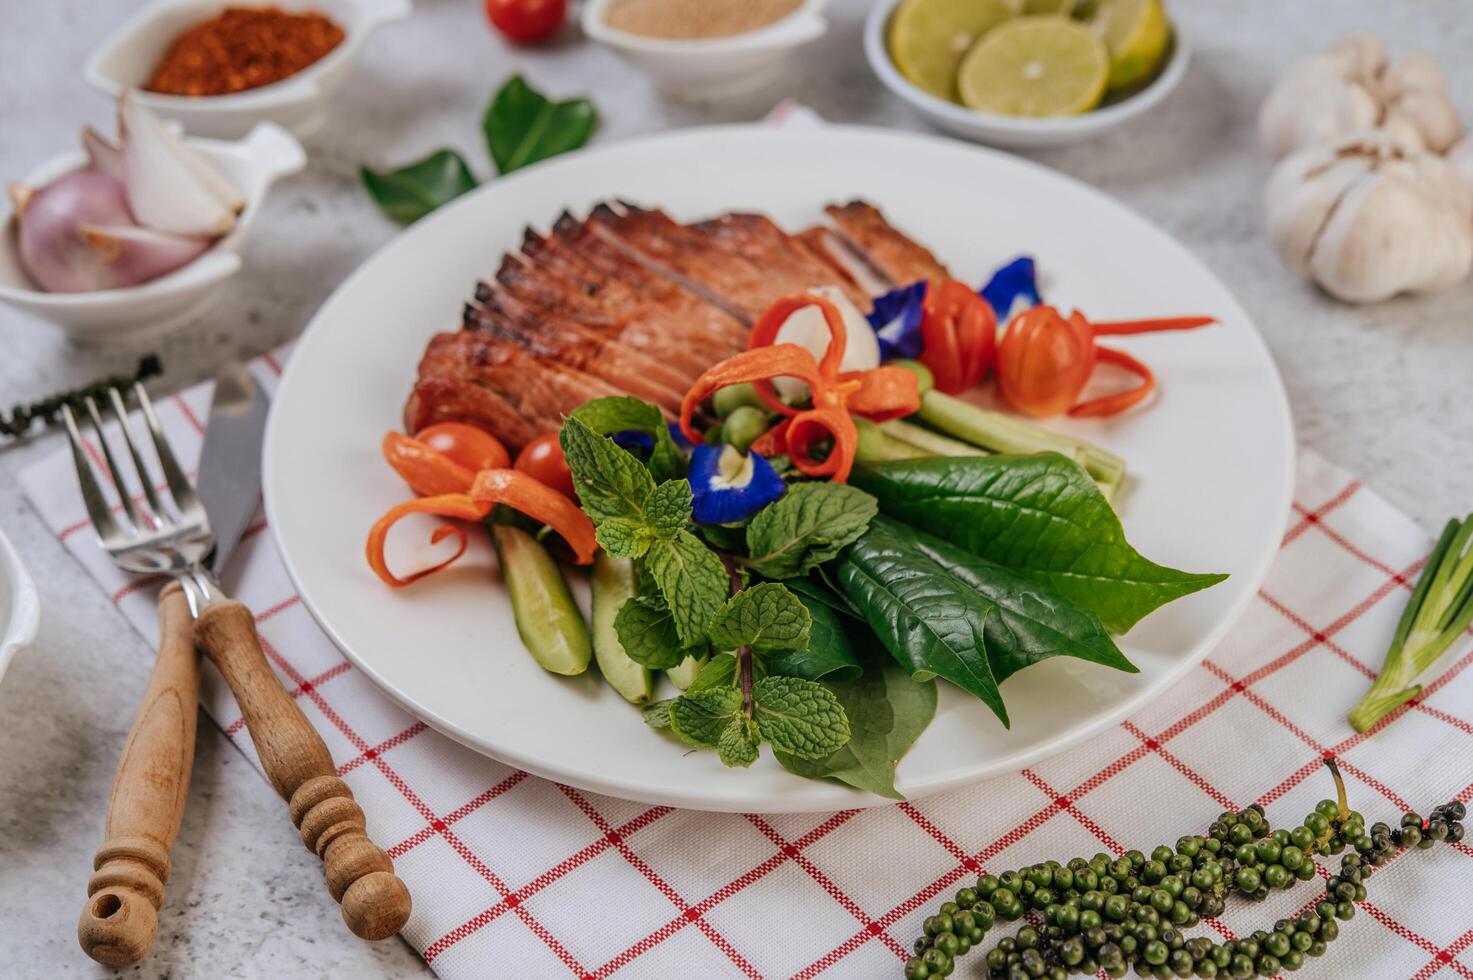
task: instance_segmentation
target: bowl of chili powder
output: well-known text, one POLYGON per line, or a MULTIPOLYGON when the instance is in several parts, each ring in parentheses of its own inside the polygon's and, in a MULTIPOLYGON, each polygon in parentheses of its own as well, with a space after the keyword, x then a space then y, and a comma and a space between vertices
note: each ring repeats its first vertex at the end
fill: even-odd
POLYGON ((409 16, 412 0, 281 0, 269 5, 241 5, 208 0, 158 0, 139 11, 99 47, 86 64, 85 76, 92 85, 109 94, 131 88, 137 100, 165 117, 178 120, 189 133, 219 138, 238 138, 261 121, 273 121, 300 135, 309 133, 323 121, 330 96, 341 86, 362 43, 379 26, 409 16))

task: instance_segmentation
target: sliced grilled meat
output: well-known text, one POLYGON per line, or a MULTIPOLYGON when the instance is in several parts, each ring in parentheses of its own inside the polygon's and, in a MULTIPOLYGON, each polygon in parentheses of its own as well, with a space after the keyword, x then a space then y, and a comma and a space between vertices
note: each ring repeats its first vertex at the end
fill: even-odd
POLYGON ((837 226, 838 234, 872 266, 897 285, 905 285, 919 280, 949 278, 948 270, 929 251, 892 226, 876 208, 865 202, 856 200, 844 205, 830 205, 824 209, 837 226))
POLYGON ((820 286, 838 287, 862 312, 869 312, 871 300, 870 293, 860 288, 847 270, 829 261, 785 232, 766 216, 746 213, 731 213, 688 226, 691 231, 705 236, 725 249, 747 259, 761 268, 786 270, 783 281, 806 283, 805 289, 820 286))

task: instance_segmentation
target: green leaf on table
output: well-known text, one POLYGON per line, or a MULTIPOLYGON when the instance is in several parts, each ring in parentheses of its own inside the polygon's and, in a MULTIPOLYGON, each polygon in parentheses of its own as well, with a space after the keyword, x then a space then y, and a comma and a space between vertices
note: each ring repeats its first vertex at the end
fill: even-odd
POLYGON ((779 583, 766 582, 744 589, 729 598, 711 622, 708 633, 711 644, 719 649, 732 650, 746 646, 758 652, 807 650, 812 619, 809 611, 799 598, 779 583))
POLYGON ((599 545, 612 556, 620 558, 640 558, 646 553, 650 545, 656 538, 654 531, 642 520, 624 517, 609 517, 600 521, 596 527, 596 538, 599 545))
POLYGON ((489 152, 499 172, 504 174, 555 155, 579 148, 587 142, 598 124, 598 115, 592 103, 584 97, 555 103, 529 86, 520 75, 513 75, 496 93, 484 116, 483 129, 489 152))
POLYGON ((825 758, 843 746, 850 738, 850 727, 843 708, 834 694, 822 685, 802 678, 775 676, 768 676, 752 684, 754 719, 763 737, 776 748, 800 758, 825 758))
POLYGON ((748 767, 756 761, 761 736, 757 726, 753 720, 741 714, 730 721, 720 734, 717 745, 718 753, 721 762, 728 767, 748 767))
POLYGON ((658 407, 631 396, 608 396, 587 402, 571 413, 595 432, 605 436, 620 432, 639 431, 650 435, 653 441, 653 448, 646 464, 655 480, 662 481, 682 476, 685 468, 684 458, 672 438, 664 416, 658 407))
MULTIPOLYGON (((799 598, 808 611, 812 622, 807 649, 768 654, 760 659, 769 673, 806 678, 810 680, 831 679, 850 679, 859 675, 860 667, 850 640, 843 627, 839 614, 831 606, 800 593, 799 598)), ((805 579, 793 579, 783 584, 790 586, 805 579)))
POLYGON ((369 195, 385 214, 393 220, 406 224, 416 220, 458 196, 476 188, 477 182, 462 158, 454 150, 442 149, 419 161, 391 171, 375 171, 365 166, 359 168, 360 179, 369 195))
POLYGON ((572 474, 581 507, 596 523, 612 518, 644 519, 644 506, 655 489, 655 482, 649 471, 633 456, 575 416, 565 419, 560 434, 560 443, 572 474))
POLYGON ((719 558, 688 530, 681 530, 673 538, 654 541, 645 557, 645 568, 668 606, 681 646, 690 647, 705 643, 712 619, 723 606, 729 590, 728 576, 719 558))
POLYGON ((771 579, 785 579, 805 574, 815 566, 834 558, 843 547, 859 537, 877 512, 876 502, 869 494, 850 486, 825 482, 797 483, 780 499, 758 512, 747 527, 748 556, 744 564, 759 574, 771 579))
POLYGON ((643 719, 647 725, 658 730, 671 728, 670 708, 673 703, 674 699, 665 699, 646 704, 640 709, 643 719))
POLYGON ((887 658, 876 657, 868 659, 862 676, 832 677, 824 682, 840 702, 850 723, 849 743, 823 759, 801 759, 780 751, 774 753, 780 764, 796 774, 809 778, 831 778, 890 799, 903 799, 894 786, 895 768, 933 719, 938 699, 935 681, 917 683, 887 658))
POLYGON ((690 744, 707 747, 717 746, 723 731, 732 719, 740 715, 742 710, 742 694, 733 687, 715 687, 703 691, 684 694, 674 700, 669 709, 672 731, 690 744))
POLYGON ((616 614, 614 622, 615 632, 626 654, 637 663, 650 669, 665 670, 676 666, 688 655, 680 641, 673 618, 667 608, 647 597, 635 596, 625 601, 616 614))
POLYGON ((884 514, 943 538, 973 554, 1025 576, 1097 615, 1109 631, 1121 634, 1158 607, 1224 580, 1225 575, 1188 573, 1158 565, 1143 557, 1127 542, 1120 521, 1089 476, 1075 462, 1052 452, 1043 455, 929 458, 859 468, 851 481, 875 496, 884 514))
POLYGON ((683 479, 672 479, 658 485, 645 505, 645 516, 651 531, 660 537, 670 538, 690 524, 692 513, 692 492, 690 483, 683 479))

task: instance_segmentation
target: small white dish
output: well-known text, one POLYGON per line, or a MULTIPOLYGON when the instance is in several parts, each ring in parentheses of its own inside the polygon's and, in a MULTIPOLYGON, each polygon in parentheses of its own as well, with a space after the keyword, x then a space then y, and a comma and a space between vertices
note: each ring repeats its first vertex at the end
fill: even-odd
POLYGON ((1171 21, 1172 38, 1166 64, 1148 84, 1124 97, 1077 116, 1050 118, 1023 118, 980 112, 935 96, 911 83, 900 73, 890 56, 886 42, 891 15, 900 0, 878 0, 867 17, 864 34, 864 50, 871 68, 887 88, 938 127, 965 139, 997 146, 1022 149, 1064 146, 1092 138, 1152 109, 1176 88, 1187 69, 1192 48, 1176 20, 1171 21))
POLYGON ((0 531, 0 680, 16 654, 35 640, 39 626, 40 607, 38 594, 17 553, 4 534, 0 531))
POLYGON ((765 83, 795 49, 824 35, 828 25, 821 12, 827 0, 807 0, 796 10, 779 20, 756 30, 724 37, 692 39, 653 38, 622 31, 609 26, 604 17, 613 0, 586 0, 581 7, 581 26, 585 35, 615 50, 624 59, 647 74, 664 93, 683 100, 699 100, 740 95, 765 83))
POLYGON ((233 94, 195 97, 168 95, 141 91, 174 40, 181 32, 231 5, 223 0, 159 0, 142 8, 107 39, 90 57, 83 72, 88 83, 113 97, 123 88, 134 89, 136 101, 166 118, 178 120, 190 134, 225 139, 238 139, 262 121, 276 122, 302 137, 317 128, 325 117, 328 102, 347 77, 352 62, 364 41, 378 26, 407 17, 412 12, 412 0, 278 0, 277 5, 286 10, 317 10, 335 21, 345 31, 343 41, 319 61, 279 82, 233 94))
MULTIPOLYGON (((163 333, 204 308, 243 264, 238 252, 273 182, 301 170, 307 161, 302 146, 289 132, 272 123, 261 123, 238 143, 188 138, 242 194, 246 202, 234 229, 189 264, 154 280, 131 287, 76 293, 48 292, 37 288, 20 265, 14 211, 7 206, 0 223, 0 300, 57 325, 78 344, 91 345, 163 333)), ((55 157, 28 175, 22 183, 36 188, 62 174, 83 166, 86 158, 80 151, 55 157)))

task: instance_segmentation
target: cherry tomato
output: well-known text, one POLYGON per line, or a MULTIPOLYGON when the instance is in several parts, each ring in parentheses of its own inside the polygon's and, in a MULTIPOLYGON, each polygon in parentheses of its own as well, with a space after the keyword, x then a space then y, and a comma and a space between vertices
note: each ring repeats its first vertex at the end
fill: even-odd
POLYGON ((571 472, 567 464, 556 433, 550 433, 532 440, 519 452, 513 468, 530 476, 549 487, 559 491, 570 497, 575 496, 571 472))
POLYGON ((993 367, 996 344, 996 318, 989 304, 966 285, 953 280, 931 282, 926 289, 921 327, 924 348, 920 359, 933 373, 936 388, 946 394, 958 394, 976 385, 993 367))
POLYGON ((474 473, 485 469, 504 468, 510 465, 510 455, 500 441, 482 429, 468 424, 454 422, 434 424, 415 433, 416 439, 474 473))
POLYGON ((562 24, 566 14, 567 0, 485 0, 485 10, 488 20, 507 38, 516 43, 526 43, 540 40, 554 33, 562 24))
POLYGON ((1096 361, 1094 334, 1088 322, 1076 311, 1066 319, 1053 307, 1040 305, 1019 313, 1011 322, 997 350, 998 383, 1003 396, 1013 408, 1024 414, 1039 417, 1063 414, 1073 406, 1089 380, 1096 361))

